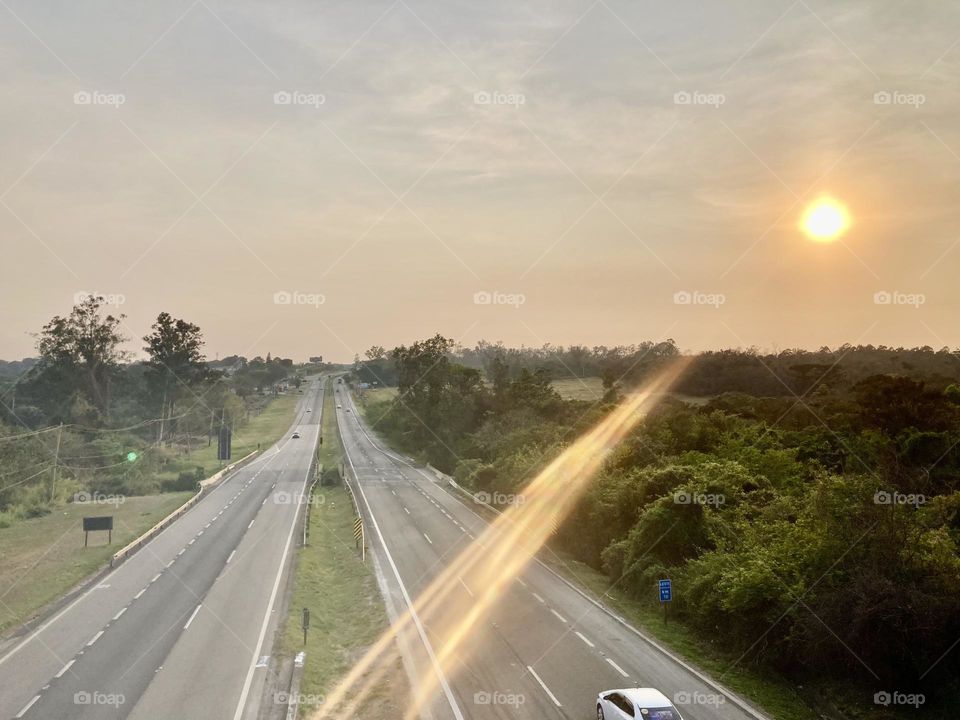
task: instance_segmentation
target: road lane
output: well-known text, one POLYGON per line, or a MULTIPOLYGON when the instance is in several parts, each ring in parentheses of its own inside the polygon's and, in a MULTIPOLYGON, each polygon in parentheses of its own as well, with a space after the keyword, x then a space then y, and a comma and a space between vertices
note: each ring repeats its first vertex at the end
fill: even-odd
MULTIPOLYGON (((51 718, 127 718, 155 679, 181 636, 195 634, 218 609, 219 591, 206 601, 231 557, 249 543, 248 566, 234 558, 230 564, 246 579, 245 607, 258 607, 258 577, 244 573, 259 562, 277 566, 273 541, 253 543, 248 525, 263 513, 262 534, 268 534, 286 520, 291 527, 297 507, 285 506, 278 515, 263 510, 274 485, 301 484, 312 458, 317 428, 306 408, 321 407, 319 386, 312 384, 299 403, 295 425, 310 423, 301 440, 285 439, 227 479, 125 563, 26 638, 11 644, 0 653, 0 717, 51 718), (188 628, 183 628, 196 612, 188 628)), ((165 697, 170 704, 185 707, 196 701, 208 707, 210 695, 216 695, 216 705, 223 706, 225 684, 209 683, 206 692, 172 692, 165 697)), ((208 674, 202 651, 192 667, 195 675, 208 674)), ((221 634, 225 639, 231 634, 221 625, 221 634)), ((163 712, 152 717, 174 717, 163 712)), ((242 684, 243 672, 235 673, 242 684)))
MULTIPOLYGON (((486 623, 470 640, 468 657, 460 658, 449 679, 460 713, 469 718, 508 717, 583 717, 592 712, 597 692, 618 687, 655 686, 671 697, 696 697, 702 704, 685 704, 680 708, 687 720, 747 720, 761 716, 728 700, 718 705, 703 704, 719 697, 717 690, 690 668, 680 665, 544 566, 534 561, 525 569, 495 605, 486 623), (496 692, 504 699, 521 694, 525 699, 520 707, 483 704, 496 692)), ((429 585, 456 556, 488 527, 488 522, 432 475, 388 449, 367 432, 351 398, 343 389, 337 397, 344 410, 337 411, 345 448, 356 469, 357 485, 361 488, 391 550, 403 582, 414 596, 429 585)), ((454 717, 457 711, 437 698, 430 707, 437 717, 454 717)), ((442 646, 442 640, 429 633, 433 618, 426 614, 422 620, 433 643, 442 646)), ((470 574, 457 579, 465 585, 464 596, 469 603, 470 574)))

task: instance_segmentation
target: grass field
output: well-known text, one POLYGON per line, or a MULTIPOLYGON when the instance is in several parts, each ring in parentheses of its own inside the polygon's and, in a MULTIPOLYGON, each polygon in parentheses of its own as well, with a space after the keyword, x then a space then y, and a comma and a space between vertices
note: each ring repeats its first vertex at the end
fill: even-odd
MULTIPOLYGON (((357 661, 365 650, 388 626, 386 611, 373 571, 370 557, 363 563, 353 535, 356 516, 348 490, 344 486, 321 487, 315 489, 311 511, 308 547, 299 549, 296 555, 294 585, 282 639, 282 651, 289 657, 302 650, 307 654, 300 690, 301 698, 308 703, 301 706, 300 718, 317 708, 310 703, 329 694, 337 682, 357 661), (303 608, 310 608, 311 626, 305 647, 300 622, 303 608)), ((320 452, 320 461, 324 467, 337 467, 343 457, 336 425, 334 393, 328 384, 324 407, 323 430, 324 442, 320 452)), ((367 703, 369 714, 363 711, 353 717, 402 717, 405 697, 397 688, 406 686, 391 682, 388 690, 372 695, 367 703)), ((391 673, 403 674, 397 662, 391 673)))
POLYGON ((36 612, 107 563, 111 555, 186 501, 193 493, 184 492, 128 498, 118 505, 96 505, 73 503, 59 508, 47 516, 19 521, 0 531, 0 614, 0 633, 31 618, 36 612), (113 543, 108 546, 106 533, 90 533, 90 547, 84 548, 84 534, 81 528, 81 517, 91 515, 114 515, 113 543))
MULTIPOLYGON (((232 441, 232 458, 238 460, 257 449, 258 445, 264 450, 281 438, 293 422, 296 403, 304 396, 298 393, 290 393, 276 396, 263 410, 260 414, 252 417, 248 423, 233 434, 232 441)), ((215 441, 212 445, 203 447, 179 458, 157 476, 161 479, 176 478, 181 471, 192 471, 198 466, 203 466, 205 477, 214 474, 223 464, 217 458, 217 445, 215 441)))
POLYGON ((598 401, 603 395, 602 379, 598 377, 587 377, 583 378, 574 378, 553 380, 552 384, 553 388, 565 399, 570 400, 575 400, 598 401))

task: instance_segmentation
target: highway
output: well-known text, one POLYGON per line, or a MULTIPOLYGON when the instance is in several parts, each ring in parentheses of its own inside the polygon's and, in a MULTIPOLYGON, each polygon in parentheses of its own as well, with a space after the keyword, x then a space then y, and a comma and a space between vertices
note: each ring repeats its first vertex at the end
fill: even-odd
MULTIPOLYGON (((442 618, 417 614, 412 627, 398 638, 411 684, 415 689, 430 672, 438 676, 437 691, 421 715, 438 720, 468 718, 594 718, 597 692, 614 688, 653 686, 675 699, 685 720, 754 720, 765 717, 734 697, 725 697, 694 669, 676 662, 539 562, 532 562, 510 584, 480 628, 474 628, 464 653, 452 664, 434 662, 443 647, 442 618)), ((367 541, 375 557, 378 576, 392 616, 397 616, 489 525, 470 500, 426 469, 390 450, 369 431, 344 385, 335 385, 340 428, 351 479, 367 526, 367 541)), ((454 581, 457 612, 469 607, 479 590, 467 575, 454 581)))
POLYGON ((320 429, 323 388, 314 380, 298 402, 294 424, 282 440, 224 480, 192 508, 120 566, 25 636, 0 646, 0 718, 91 720, 111 718, 210 720, 251 720, 257 717, 263 691, 272 671, 272 661, 260 657, 269 654, 282 600, 288 562, 296 546, 295 524, 320 429), (291 439, 294 428, 302 438, 291 439))

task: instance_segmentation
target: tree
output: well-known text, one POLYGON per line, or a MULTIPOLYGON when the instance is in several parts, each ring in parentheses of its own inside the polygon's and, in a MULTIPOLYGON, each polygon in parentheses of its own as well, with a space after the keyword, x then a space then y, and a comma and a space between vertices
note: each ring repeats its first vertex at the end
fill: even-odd
POLYGON ((111 385, 127 355, 119 348, 126 339, 118 330, 125 315, 102 314, 104 298, 91 295, 75 306, 67 317, 56 316, 44 326, 38 337, 39 369, 30 382, 31 393, 50 419, 62 419, 71 417, 68 407, 79 399, 94 410, 93 417, 99 421, 107 421, 109 414, 111 385))

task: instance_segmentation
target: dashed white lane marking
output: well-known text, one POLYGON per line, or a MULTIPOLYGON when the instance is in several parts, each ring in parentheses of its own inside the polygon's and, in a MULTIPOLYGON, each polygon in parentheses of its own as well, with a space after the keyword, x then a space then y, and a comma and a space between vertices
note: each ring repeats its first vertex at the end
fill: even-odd
POLYGON ((166 564, 166 568, 168 568, 174 564, 175 560, 171 560, 166 564))
POLYGON ((396 492, 392 489, 391 488, 391 493, 395 496, 396 496, 396 492))
POLYGON ((429 536, 425 533, 423 533, 424 536, 428 543, 432 545, 433 543, 429 536))
POLYGON ((269 498, 267 497, 266 499, 265 497, 261 504, 263 506, 269 498))
POLYGON ((229 564, 233 558, 236 552, 236 550, 233 550, 229 556, 226 561, 226 564, 229 564))
POLYGON ((462 578, 458 577, 459 581, 470 596, 473 597, 474 595, 472 591, 470 589, 466 584, 462 578))
POLYGON ((516 579, 519 584, 525 588, 527 587, 527 585, 521 578, 517 577, 516 579))
POLYGON ((189 628, 190 625, 196 616, 203 604, 199 604, 195 609, 188 620, 183 629, 185 630, 189 628))
POLYGON ((606 658, 607 662, 624 677, 629 677, 629 674, 625 671, 610 658, 606 658))
POLYGON ((407 507, 403 507, 404 511, 409 515, 410 513, 409 509, 407 507))
POLYGON ((575 631, 575 634, 586 644, 591 648, 595 647, 594 643, 578 631, 575 631))
POLYGON ((212 521, 206 524, 204 529, 205 529, 209 528, 212 521))
POLYGON ((203 535, 204 534, 204 530, 201 530, 197 533, 197 537, 199 537, 203 535))
POLYGON ((533 666, 527 666, 527 668, 557 707, 563 707, 559 701, 532 667, 533 666))
POLYGON ((91 646, 104 634, 104 630, 101 630, 95 635, 93 637, 87 644, 87 647, 91 646))
POLYGON ((537 599, 537 601, 543 604, 545 601, 543 597, 542 597, 538 594, 534 592, 530 593, 537 599))
POLYGON ((115 621, 119 619, 126 611, 128 607, 124 607, 113 617, 113 621, 115 621))
POLYGON ((254 524, 255 520, 255 517, 253 520, 252 519, 248 525, 248 530, 254 524))
POLYGON ((76 660, 72 659, 53 677, 58 678, 63 676, 70 668, 74 664, 76 660))
POLYGON ((157 573, 151 580, 150 582, 151 584, 155 582, 160 578, 162 573, 157 573))
POLYGON ((134 596, 134 599, 138 599, 146 592, 147 588, 145 587, 134 596))
POLYGON ((14 717, 18 718, 22 718, 31 707, 40 699, 40 695, 38 694, 14 717))
POLYGON ((558 618, 561 622, 566 623, 567 621, 562 615, 555 610, 551 608, 550 611, 554 616, 558 618))
POLYGON ((184 548, 180 550, 177 555, 178 557, 185 553, 186 548, 184 548))

